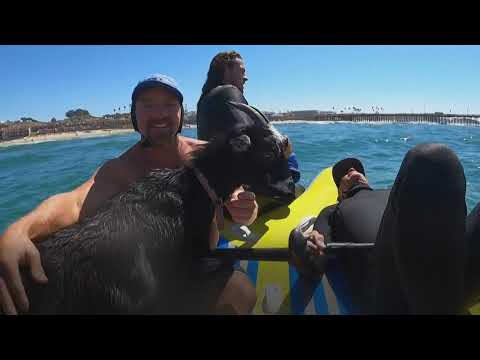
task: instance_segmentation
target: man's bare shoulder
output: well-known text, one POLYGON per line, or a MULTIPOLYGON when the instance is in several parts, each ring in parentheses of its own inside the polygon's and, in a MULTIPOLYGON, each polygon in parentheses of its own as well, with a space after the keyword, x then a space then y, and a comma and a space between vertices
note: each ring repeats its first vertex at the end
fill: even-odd
POLYGON ((93 176, 94 182, 101 182, 116 183, 120 179, 121 179, 124 172, 128 168, 126 160, 121 158, 115 158, 107 161, 97 169, 93 176))
POLYGON ((124 189, 133 182, 143 175, 143 174, 138 167, 130 150, 116 158, 107 161, 98 169, 94 175, 94 181, 104 183, 117 189, 124 189))
POLYGON ((125 168, 126 160, 119 157, 120 158, 115 158, 108 160, 98 168, 96 173, 102 172, 103 173, 110 174, 111 172, 115 172, 121 170, 124 166, 125 168))

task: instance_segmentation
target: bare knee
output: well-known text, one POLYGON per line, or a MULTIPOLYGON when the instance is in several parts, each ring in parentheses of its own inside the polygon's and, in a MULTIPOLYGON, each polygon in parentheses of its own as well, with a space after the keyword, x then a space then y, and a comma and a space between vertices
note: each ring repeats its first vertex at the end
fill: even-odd
POLYGON ((413 199, 416 201, 423 201, 430 204, 434 203, 440 205, 443 199, 449 198, 457 204, 464 200, 466 184, 463 168, 459 159, 453 150, 442 144, 419 144, 410 150, 405 157, 396 181, 399 185, 396 189, 397 194, 401 193, 410 194, 410 196, 404 195, 401 199, 413 199))
POLYGON ((456 177, 463 175, 463 168, 459 159, 455 152, 447 146, 443 144, 431 143, 427 144, 418 144, 407 153, 406 158, 409 164, 409 166, 418 168, 418 172, 427 175, 433 172, 437 176, 441 174, 448 177, 455 173, 456 177))
POLYGON ((249 279, 248 276, 241 272, 235 271, 229 279, 218 300, 216 307, 218 312, 225 313, 225 312, 240 315, 244 315, 251 314, 253 310, 257 300, 255 288, 249 279))
POLYGON ((428 158, 435 157, 451 156, 454 152, 450 148, 444 144, 436 143, 423 143, 415 146, 408 152, 411 156, 428 158))

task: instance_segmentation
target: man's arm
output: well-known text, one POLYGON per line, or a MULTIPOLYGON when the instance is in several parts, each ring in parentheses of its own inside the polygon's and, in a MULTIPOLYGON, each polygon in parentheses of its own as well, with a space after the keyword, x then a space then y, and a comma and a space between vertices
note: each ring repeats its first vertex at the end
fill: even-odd
POLYGON ((330 216, 334 213, 337 206, 338 205, 334 204, 323 209, 320 213, 315 222, 313 229, 324 236, 324 243, 328 243, 332 241, 331 236, 332 238, 332 233, 330 223, 330 216))
MULTIPOLYGON (((76 223, 82 218, 93 215, 102 204, 118 190, 113 176, 116 166, 116 160, 111 160, 98 169, 86 182, 69 192, 54 195, 46 199, 35 209, 11 225, 0 238, 2 241, 6 237, 11 238, 13 234, 27 237, 32 241, 40 241, 55 232, 76 223)), ((0 251, 2 242, 0 240, 0 251)))
POLYGON ((318 279, 324 273, 326 264, 325 249, 326 251, 326 244, 329 240, 331 236, 331 231, 329 223, 330 215, 335 211, 336 205, 332 205, 322 210, 314 223, 313 230, 309 233, 303 233, 306 238, 306 243, 304 243, 304 238, 296 237, 293 232, 289 240, 290 258, 290 263, 297 268, 299 272, 309 277, 313 276, 318 279))
POLYGON ((72 191, 52 196, 45 200, 35 209, 10 226, 0 237, 0 306, 6 314, 17 314, 15 305, 24 311, 28 311, 29 303, 21 279, 19 266, 29 267, 32 276, 35 281, 43 283, 48 281, 41 264, 40 255, 33 242, 40 241, 55 232, 76 223, 82 218, 96 211, 104 199, 116 191, 117 187, 112 184, 108 185, 108 178, 111 178, 112 170, 116 165, 115 161, 110 161, 103 166, 87 181, 72 191))
POLYGON ((79 219, 79 214, 86 196, 94 182, 93 177, 77 188, 70 192, 54 195, 45 200, 35 209, 23 217, 13 224, 7 229, 2 237, 6 236, 11 237, 11 234, 16 234, 20 236, 25 236, 34 241, 38 241, 59 230, 76 223, 79 219))
POLYGON ((15 305, 23 311, 28 311, 29 303, 21 279, 19 266, 29 266, 32 277, 37 282, 44 283, 48 281, 41 264, 39 253, 33 242, 41 240, 54 232, 77 222, 82 204, 88 191, 94 182, 90 179, 73 191, 52 196, 44 201, 34 210, 11 225, 7 229, 0 237, 0 304, 5 314, 17 314, 15 305))

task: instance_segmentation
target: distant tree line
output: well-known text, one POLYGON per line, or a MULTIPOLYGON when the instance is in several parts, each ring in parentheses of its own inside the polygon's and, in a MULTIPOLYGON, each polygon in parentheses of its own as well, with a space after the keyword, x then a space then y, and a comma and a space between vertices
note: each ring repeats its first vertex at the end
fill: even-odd
POLYGON ((66 117, 70 119, 70 118, 85 117, 91 117, 90 113, 86 110, 82 109, 77 109, 75 110, 70 110, 65 113, 66 117))
POLYGON ((20 120, 22 122, 39 122, 39 121, 34 119, 30 117, 21 117, 20 120))

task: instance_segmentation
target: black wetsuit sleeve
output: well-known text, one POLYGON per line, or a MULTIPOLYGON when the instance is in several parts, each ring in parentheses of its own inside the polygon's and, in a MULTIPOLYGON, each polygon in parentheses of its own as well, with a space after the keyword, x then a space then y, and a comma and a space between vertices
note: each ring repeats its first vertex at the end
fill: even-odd
POLYGON ((324 236, 325 242, 326 244, 332 241, 331 217, 335 212, 337 206, 336 204, 327 207, 322 210, 316 220, 313 229, 317 231, 324 236))
POLYGON ((243 112, 228 105, 228 101, 249 104, 239 89, 231 85, 224 85, 216 88, 209 92, 199 103, 197 109, 197 135, 199 139, 209 141, 217 135, 226 133, 234 128, 243 126, 253 121, 243 112))

